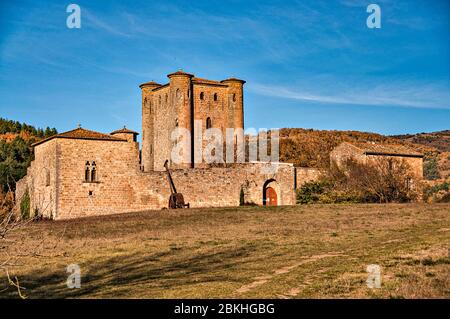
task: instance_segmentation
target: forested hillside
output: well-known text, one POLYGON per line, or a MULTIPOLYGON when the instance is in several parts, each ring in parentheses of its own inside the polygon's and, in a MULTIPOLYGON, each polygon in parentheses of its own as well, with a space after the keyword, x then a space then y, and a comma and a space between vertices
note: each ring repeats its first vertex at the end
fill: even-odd
POLYGON ((57 133, 57 129, 47 127, 46 129, 38 128, 27 124, 0 118, 0 191, 7 192, 10 188, 14 189, 16 181, 23 177, 26 173, 27 167, 29 166, 33 156, 31 148, 31 144, 43 138, 49 137, 57 133))

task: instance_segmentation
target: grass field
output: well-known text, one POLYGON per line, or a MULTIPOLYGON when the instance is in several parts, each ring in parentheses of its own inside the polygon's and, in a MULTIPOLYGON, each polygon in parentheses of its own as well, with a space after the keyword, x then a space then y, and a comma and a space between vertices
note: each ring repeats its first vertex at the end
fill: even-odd
MULTIPOLYGON (((19 266, 10 270, 10 276, 17 276, 27 298, 219 298, 449 298, 450 204, 390 204, 386 205, 323 205, 267 208, 263 207, 252 207, 217 209, 193 209, 173 211, 165 210, 54 222, 44 221, 31 224, 13 234, 12 250, 24 255, 19 266), (67 289, 66 266, 75 263, 81 267, 81 289, 67 289), (381 289, 369 289, 366 284, 367 275, 366 268, 369 264, 378 264, 381 268, 381 289)), ((8 285, 6 278, 0 277, 0 298, 18 298, 17 289, 8 285)))

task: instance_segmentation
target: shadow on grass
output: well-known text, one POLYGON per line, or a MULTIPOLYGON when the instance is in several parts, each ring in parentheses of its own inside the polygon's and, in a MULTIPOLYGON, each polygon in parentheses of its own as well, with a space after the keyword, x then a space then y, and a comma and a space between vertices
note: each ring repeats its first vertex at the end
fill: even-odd
MULTIPOLYGON (((172 248, 166 251, 149 255, 135 254, 127 254, 101 260, 84 261, 80 264, 81 272, 81 289, 69 289, 66 284, 69 273, 65 272, 65 265, 59 269, 38 269, 34 272, 25 274, 19 278, 22 286, 27 289, 23 291, 28 298, 85 298, 96 297, 113 298, 117 297, 124 298, 131 298, 136 297, 136 290, 140 291, 139 295, 143 295, 156 298, 161 297, 164 290, 178 289, 193 284, 199 284, 209 282, 235 281, 230 273, 231 270, 246 263, 245 259, 255 250, 255 246, 245 245, 238 248, 234 247, 226 248, 221 247, 220 251, 210 252, 197 252, 181 248, 172 248)), ((11 286, 8 290, 0 293, 0 298, 18 298, 17 291, 11 286)))

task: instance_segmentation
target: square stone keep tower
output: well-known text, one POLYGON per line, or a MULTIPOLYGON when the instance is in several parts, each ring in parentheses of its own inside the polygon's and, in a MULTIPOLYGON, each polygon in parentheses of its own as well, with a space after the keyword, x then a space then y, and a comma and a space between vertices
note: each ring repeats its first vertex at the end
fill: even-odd
POLYGON ((174 73, 168 74, 169 83, 162 85, 155 82, 148 82, 140 85, 142 92, 142 145, 141 170, 146 171, 159 171, 164 170, 164 162, 168 159, 173 169, 194 168, 194 149, 197 145, 194 138, 197 133, 194 123, 201 123, 202 132, 208 128, 216 128, 221 130, 225 140, 226 128, 232 128, 243 134, 244 125, 243 102, 243 86, 246 81, 235 78, 230 78, 220 81, 206 80, 180 70, 174 73), (172 133, 177 127, 187 129, 190 133, 190 139, 181 141, 184 145, 182 155, 182 163, 177 164, 171 162, 171 152, 177 141, 172 138, 172 133))

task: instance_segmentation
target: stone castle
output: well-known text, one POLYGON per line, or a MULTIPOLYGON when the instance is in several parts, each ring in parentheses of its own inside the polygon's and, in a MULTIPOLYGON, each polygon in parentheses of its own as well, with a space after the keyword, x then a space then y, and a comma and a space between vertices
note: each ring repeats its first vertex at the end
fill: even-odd
MULTIPOLYGON (((202 129, 218 129, 225 137, 228 129, 233 128, 233 144, 243 140, 244 118, 244 81, 233 77, 220 81, 206 80, 180 70, 168 75, 169 83, 162 85, 151 81, 140 85, 142 93, 142 148, 137 141, 137 132, 124 128, 105 134, 81 128, 55 135, 33 144, 35 158, 28 169, 26 176, 16 183, 16 199, 19 207, 22 199, 28 196, 30 200, 31 216, 38 215, 53 219, 64 219, 167 208, 172 190, 163 164, 168 161, 177 190, 192 207, 214 207, 237 206, 241 204, 270 205, 292 205, 296 203, 295 190, 307 181, 316 180, 320 173, 317 169, 296 167, 288 163, 251 162, 213 166, 194 160, 198 142, 194 137, 202 133, 202 129), (170 162, 174 145, 180 143, 183 147, 181 152, 182 162, 170 162), (179 141, 173 138, 172 133, 176 128, 182 128, 190 133, 189 138, 179 141), (275 164, 276 170, 264 169, 275 164)), ((353 144, 344 142, 331 152, 331 160, 339 163, 350 156, 362 162, 369 162, 381 157, 405 159, 412 168, 412 176, 422 178, 422 155, 401 146, 376 145, 369 143, 353 144)))
MULTIPOLYGON (((170 133, 179 126, 191 132, 191 139, 197 132, 193 122, 202 123, 204 128, 217 128, 225 134, 226 128, 234 128, 243 135, 244 121, 243 98, 243 88, 245 81, 234 78, 218 81, 206 80, 181 71, 168 74, 169 82, 163 85, 153 82, 140 85, 142 92, 142 150, 137 142, 138 133, 124 128, 107 134, 91 131, 80 127, 37 142, 33 145, 35 157, 25 177, 16 184, 16 199, 21 200, 27 193, 30 199, 31 215, 38 214, 51 219, 62 219, 167 208, 171 191, 163 163, 170 158, 174 144, 170 133)), ((309 169, 298 170, 290 163, 277 163, 277 171, 263 174, 263 167, 271 164, 259 162, 244 163, 218 167, 211 167, 193 160, 193 152, 184 152, 182 163, 170 163, 173 178, 178 192, 183 194, 185 201, 190 203, 190 207, 220 207, 241 205, 243 196, 245 203, 260 205, 295 205, 295 190, 297 186, 316 175, 316 171, 309 169)), ((193 148, 195 141, 186 141, 186 148, 193 148)))

